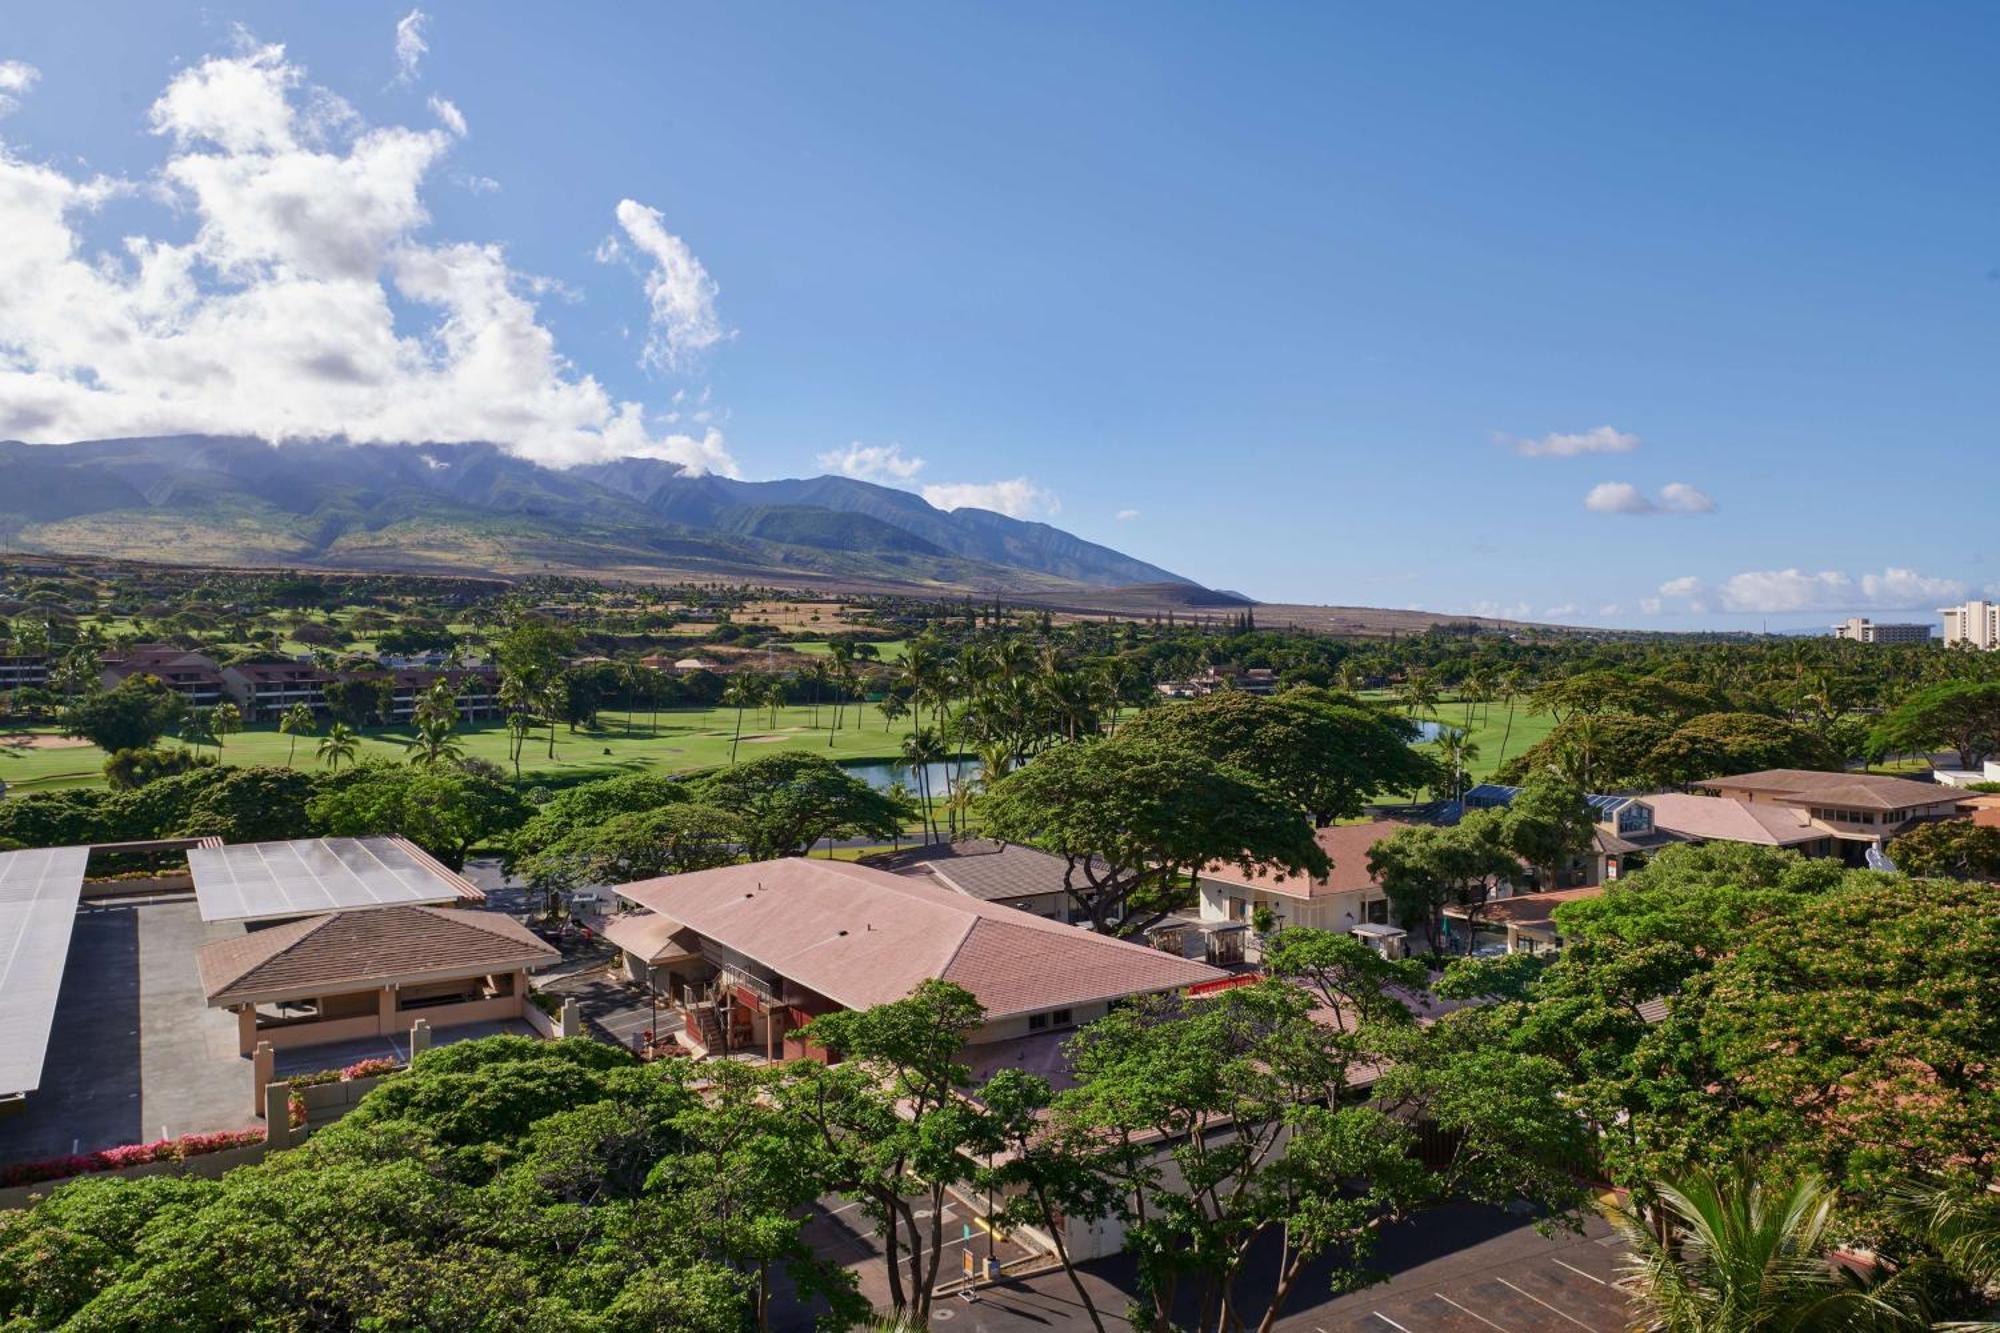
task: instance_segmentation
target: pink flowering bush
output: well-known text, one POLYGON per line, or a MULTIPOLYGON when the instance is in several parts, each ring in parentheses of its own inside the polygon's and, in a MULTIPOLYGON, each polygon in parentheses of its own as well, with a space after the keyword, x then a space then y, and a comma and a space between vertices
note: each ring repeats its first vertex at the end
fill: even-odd
POLYGON ((396 1060, 388 1058, 363 1059, 340 1070, 340 1078, 344 1081, 375 1077, 394 1072, 401 1067, 396 1060))
POLYGON ((194 1134, 142 1144, 124 1145, 85 1154, 76 1154, 0 1167, 0 1188, 65 1179, 73 1176, 161 1162, 179 1162, 198 1156, 263 1142, 267 1134, 261 1127, 244 1130, 194 1134))

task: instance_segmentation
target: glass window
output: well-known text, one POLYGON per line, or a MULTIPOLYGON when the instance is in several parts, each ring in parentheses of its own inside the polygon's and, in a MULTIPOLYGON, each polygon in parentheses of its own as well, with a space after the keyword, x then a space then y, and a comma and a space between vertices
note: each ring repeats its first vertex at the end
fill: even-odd
POLYGON ((1072 1009, 1059 1009, 1053 1013, 1053 1023, 1058 1026, 1070 1026, 1073 1021, 1072 1009))
POLYGON ((1045 1014, 1033 1014, 1028 1017, 1028 1027, 1030 1031, 1039 1031, 1047 1029, 1049 1022, 1049 1017, 1045 1014))

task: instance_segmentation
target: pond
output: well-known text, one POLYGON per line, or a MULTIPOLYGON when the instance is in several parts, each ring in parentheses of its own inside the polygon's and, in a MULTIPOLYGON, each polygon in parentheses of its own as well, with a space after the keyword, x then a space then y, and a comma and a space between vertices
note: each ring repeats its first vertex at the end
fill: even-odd
POLYGON ((1427 743, 1435 741, 1448 730, 1459 730, 1439 721, 1425 719, 1415 720, 1415 725, 1418 729, 1418 737, 1415 743, 1427 743))
MULTIPOLYGON (((877 790, 885 790, 899 781, 913 793, 921 792, 920 777, 915 769, 884 760, 845 763, 841 765, 845 772, 861 779, 877 790)), ((948 789, 948 782, 960 779, 970 781, 978 777, 982 767, 976 759, 966 758, 961 765, 953 762, 935 763, 927 766, 930 789, 933 796, 942 797, 948 789)))

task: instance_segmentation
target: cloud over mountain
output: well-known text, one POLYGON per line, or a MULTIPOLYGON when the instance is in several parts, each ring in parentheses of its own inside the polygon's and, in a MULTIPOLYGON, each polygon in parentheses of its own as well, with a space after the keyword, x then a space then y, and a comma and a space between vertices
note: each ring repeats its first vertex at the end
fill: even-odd
MULTIPOLYGON (((456 105, 433 98, 436 127, 368 126, 342 97, 312 84, 281 47, 240 38, 237 50, 192 63, 172 78, 149 111, 149 126, 166 147, 158 171, 141 181, 84 175, 33 160, 17 144, 0 143, 0 436, 42 441, 187 432, 382 442, 490 440, 535 461, 563 464, 631 454, 667 458, 698 471, 736 472, 720 433, 682 434, 567 361, 535 308, 543 284, 513 268, 499 244, 430 238, 424 189, 468 127, 456 105), (101 212, 116 200, 120 227, 155 204, 154 225, 103 243, 101 212)), ((706 272, 656 211, 626 200, 614 212, 634 248, 650 262, 643 281, 652 316, 649 356, 666 369, 724 337, 706 272)), ((397 25, 398 67, 412 77, 426 48, 420 11, 397 25)), ((0 95, 27 93, 33 78, 0 83, 0 95)))

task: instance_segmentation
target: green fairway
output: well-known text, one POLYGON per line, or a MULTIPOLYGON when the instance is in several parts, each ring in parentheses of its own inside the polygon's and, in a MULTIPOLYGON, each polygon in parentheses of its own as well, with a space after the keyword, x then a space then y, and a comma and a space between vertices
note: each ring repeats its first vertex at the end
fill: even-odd
MULTIPOLYGON (((881 662, 899 662, 905 657, 906 640, 890 640, 872 644, 876 651, 881 662)), ((823 641, 793 641, 783 645, 796 653, 814 656, 825 656, 831 652, 831 643, 823 641)))
MULTIPOLYGON (((675 772, 728 764, 737 710, 721 708, 661 710, 655 735, 648 714, 601 713, 598 730, 570 732, 562 723, 555 728, 554 759, 549 758, 549 733, 545 727, 530 734, 522 755, 522 774, 566 782, 649 770, 675 772)), ((894 759, 908 730, 907 719, 885 731, 881 714, 872 707, 848 704, 829 747, 830 706, 814 710, 806 706, 777 709, 775 726, 769 709, 744 709, 739 760, 778 750, 808 750, 839 759, 894 759)), ((0 776, 15 793, 102 783, 103 751, 69 741, 54 749, 55 728, 0 732, 0 776)), ((229 737, 219 751, 221 762, 246 765, 285 765, 292 740, 265 723, 229 737)), ((458 734, 468 756, 488 760, 510 770, 508 733, 499 723, 462 728, 458 734)), ((365 759, 404 760, 409 728, 363 730, 360 754, 365 759)), ((298 737, 296 766, 316 770, 317 736, 298 737)), ((202 746, 203 753, 218 754, 215 746, 202 746)))
MULTIPOLYGON (((1504 761, 1517 757, 1525 750, 1548 737, 1555 725, 1553 715, 1531 713, 1518 700, 1515 705, 1511 731, 1509 735, 1507 706, 1496 701, 1473 705, 1469 737, 1478 752, 1467 764, 1469 782, 1485 781, 1504 761)), ((1418 716, 1458 730, 1467 730, 1466 704, 1446 698, 1437 708, 1418 716)))

